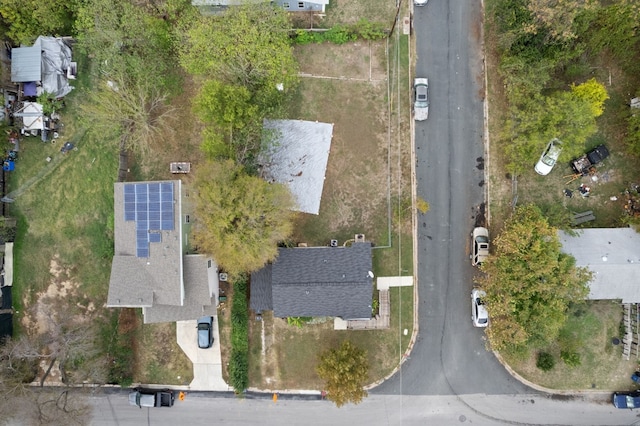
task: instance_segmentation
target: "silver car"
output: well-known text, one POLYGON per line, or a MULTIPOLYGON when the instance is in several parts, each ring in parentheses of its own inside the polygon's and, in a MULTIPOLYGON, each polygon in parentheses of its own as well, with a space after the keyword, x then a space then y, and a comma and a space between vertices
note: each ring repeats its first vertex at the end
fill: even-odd
POLYGON ((481 328, 487 327, 489 322, 488 312, 485 304, 483 298, 486 297, 486 293, 482 290, 475 288, 471 291, 472 311, 472 315, 471 315, 473 326, 481 328))
POLYGON ((487 229, 483 227, 475 227, 471 235, 472 237, 472 247, 471 260, 472 266, 477 266, 484 262, 489 255, 489 233, 487 229))
POLYGON ((428 78, 415 78, 414 83, 414 119, 417 121, 422 121, 427 119, 429 112, 428 89, 428 78))

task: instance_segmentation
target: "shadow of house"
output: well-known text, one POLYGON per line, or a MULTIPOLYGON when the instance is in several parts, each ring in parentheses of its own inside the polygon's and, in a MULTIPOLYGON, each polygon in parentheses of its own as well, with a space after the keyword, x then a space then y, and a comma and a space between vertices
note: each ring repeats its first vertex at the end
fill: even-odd
POLYGON ((348 247, 318 247, 280 248, 277 260, 251 275, 250 308, 259 314, 272 309, 275 317, 337 317, 347 320, 366 320, 371 319, 373 292, 372 253, 371 242, 357 242, 348 247))
POLYGON ((213 260, 204 255, 186 254, 186 237, 183 230, 182 213, 182 186, 179 180, 168 181, 119 183, 114 184, 114 251, 107 303, 107 307, 119 307, 142 308, 145 323, 170 322, 196 319, 204 315, 215 315, 219 293, 218 268, 213 260))

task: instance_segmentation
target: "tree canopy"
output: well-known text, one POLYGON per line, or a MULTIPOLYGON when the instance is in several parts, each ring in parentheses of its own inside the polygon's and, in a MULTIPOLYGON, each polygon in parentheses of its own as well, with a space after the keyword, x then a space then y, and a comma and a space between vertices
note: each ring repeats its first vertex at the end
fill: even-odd
POLYGON ((282 8, 274 7, 267 3, 260 4, 248 4, 227 9, 222 15, 201 16, 187 23, 186 35, 183 47, 180 51, 180 62, 189 73, 217 79, 230 84, 244 86, 255 92, 260 88, 276 91, 276 85, 282 83, 285 90, 293 89, 297 81, 297 64, 294 57, 288 32, 291 26, 287 13, 282 8))
POLYGON ((559 91, 547 96, 540 94, 533 96, 530 100, 521 102, 520 107, 512 112, 511 119, 507 121, 507 126, 510 143, 505 149, 510 161, 509 166, 511 170, 518 172, 536 161, 549 141, 554 138, 560 139, 563 143, 563 150, 561 154, 561 160, 575 157, 584 151, 584 144, 589 136, 593 135, 597 130, 595 115, 597 109, 602 108, 602 102, 596 103, 589 97, 590 93, 582 89, 584 85, 579 85, 570 91, 559 91))
POLYGON ((289 237, 292 231, 291 212, 294 202, 288 188, 281 184, 269 183, 258 177, 248 175, 242 166, 236 164, 231 159, 218 162, 207 162, 198 167, 196 174, 196 184, 197 192, 195 196, 197 217, 196 222, 195 242, 201 251, 212 255, 223 268, 231 273, 251 272, 260 268, 277 256, 277 244, 289 237))
POLYGON ((17 44, 31 44, 39 35, 71 36, 78 4, 78 0, 49 0, 45 1, 31 0, 3 0, 0 4, 0 20, 4 35, 17 44))
POLYGON ((517 208, 502 232, 493 242, 495 252, 481 267, 486 274, 476 281, 487 293, 486 301, 491 323, 486 332, 492 349, 517 352, 543 346, 556 338, 565 321, 569 304, 584 299, 588 292, 587 284, 591 275, 586 269, 576 267, 574 258, 562 252, 556 229, 550 226, 538 208, 532 205, 526 205, 517 208))
POLYGON ((320 361, 316 368, 318 376, 325 381, 325 390, 327 393, 327 399, 333 401, 338 408, 347 403, 359 404, 368 394, 363 388, 368 378, 368 364, 366 351, 354 345, 349 341, 345 340, 339 348, 327 350, 320 357, 320 361))

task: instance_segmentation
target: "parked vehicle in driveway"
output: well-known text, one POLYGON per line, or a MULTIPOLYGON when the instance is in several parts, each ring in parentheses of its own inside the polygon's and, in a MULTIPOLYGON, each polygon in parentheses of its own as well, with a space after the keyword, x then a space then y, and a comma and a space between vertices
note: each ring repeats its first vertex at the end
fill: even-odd
POLYGON ((428 2, 428 0, 414 0, 414 5, 417 6, 426 6, 428 2))
POLYGON ((415 78, 414 83, 414 119, 417 121, 422 121, 427 119, 429 111, 428 90, 428 78, 415 78))
POLYGON ((562 142, 558 139, 554 137, 547 145, 540 158, 536 164, 534 168, 536 172, 540 175, 544 176, 549 174, 555 165, 557 161, 562 150, 562 142))
POLYGON ((212 346, 214 338, 213 335, 213 316, 205 316, 198 319, 197 324, 197 333, 198 347, 204 349, 209 348, 212 346))
POLYGON ((481 327, 479 328, 487 327, 489 321, 488 314, 483 298, 486 296, 486 293, 482 290, 475 288, 471 291, 472 307, 472 322, 475 327, 481 327))
POLYGON ((472 247, 471 260, 472 266, 477 266, 484 262, 489 255, 489 233, 487 229, 483 227, 475 227, 471 235, 472 237, 472 247))
POLYGON ((613 394, 613 403, 616 408, 623 409, 629 409, 640 408, 640 391, 634 391, 632 392, 617 392, 613 394))
POLYGON ((169 389, 157 390, 151 389, 135 388, 129 395, 129 404, 141 407, 171 407, 174 405, 175 397, 175 392, 169 389))

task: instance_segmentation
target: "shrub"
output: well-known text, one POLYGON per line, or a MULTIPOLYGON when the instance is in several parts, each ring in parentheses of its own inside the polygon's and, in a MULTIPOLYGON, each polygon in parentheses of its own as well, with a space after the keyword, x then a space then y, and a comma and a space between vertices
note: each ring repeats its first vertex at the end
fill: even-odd
POLYGON ((247 291, 247 280, 246 276, 240 276, 233 284, 234 290, 231 311, 231 355, 229 365, 229 378, 231 386, 235 389, 236 393, 242 393, 248 386, 248 311, 246 289, 247 291))
POLYGON ((563 361, 567 366, 572 367, 580 366, 581 362, 579 353, 572 351, 561 351, 560 356, 563 361))
POLYGON ((387 37, 388 35, 382 24, 369 22, 365 19, 361 19, 357 24, 348 26, 341 25, 337 25, 324 32, 316 32, 300 29, 296 30, 292 37, 295 43, 299 44, 320 43, 327 41, 336 44, 342 44, 360 39, 369 40, 379 40, 387 37))
POLYGON ((542 352, 538 354, 536 364, 537 368, 541 369, 543 371, 549 371, 554 368, 555 364, 555 360, 552 354, 546 352, 542 352))

